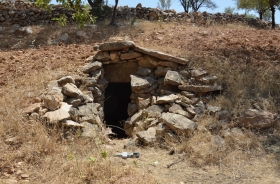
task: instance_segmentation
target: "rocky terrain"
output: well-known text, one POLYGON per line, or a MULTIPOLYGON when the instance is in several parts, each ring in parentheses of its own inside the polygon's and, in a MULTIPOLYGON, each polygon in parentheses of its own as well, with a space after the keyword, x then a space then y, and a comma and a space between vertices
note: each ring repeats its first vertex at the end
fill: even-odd
POLYGON ((1 182, 14 183, 178 183, 279 183, 279 130, 278 126, 279 100, 279 69, 278 65, 279 55, 279 30, 261 30, 237 24, 213 25, 209 27, 199 26, 191 22, 181 23, 171 23, 138 21, 131 26, 128 22, 122 22, 122 28, 114 28, 99 24, 78 30, 74 25, 63 28, 57 26, 3 27, 0 31, 1 50, 0 61, 0 93, 1 151, 0 164, 1 182), (110 129, 102 128, 104 91, 108 82, 130 82, 132 92, 128 109, 129 118, 123 127, 130 138, 109 140, 110 129), (113 155, 124 151, 141 153, 140 157, 123 160, 113 155), (130 72, 124 75, 115 72, 119 67, 130 72), (117 48, 112 44, 104 44, 104 42, 122 43, 117 48), (97 127, 98 131, 93 136, 91 131, 85 131, 97 127), (109 69, 114 65, 118 67, 109 69))

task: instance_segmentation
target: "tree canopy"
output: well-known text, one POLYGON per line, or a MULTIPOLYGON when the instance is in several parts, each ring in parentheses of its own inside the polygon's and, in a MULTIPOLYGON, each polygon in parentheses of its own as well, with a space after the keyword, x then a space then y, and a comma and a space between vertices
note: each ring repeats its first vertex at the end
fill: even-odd
POLYGON ((204 7, 206 8, 213 9, 217 8, 217 4, 211 0, 179 0, 184 9, 184 11, 188 13, 190 9, 195 12, 197 12, 200 8, 204 7))

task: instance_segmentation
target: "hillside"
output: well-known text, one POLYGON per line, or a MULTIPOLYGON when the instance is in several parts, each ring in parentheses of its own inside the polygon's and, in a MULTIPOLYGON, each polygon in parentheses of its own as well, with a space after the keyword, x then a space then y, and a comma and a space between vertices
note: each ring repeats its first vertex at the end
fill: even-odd
MULTIPOLYGON (((234 124, 236 119, 243 110, 257 106, 264 110, 277 114, 280 112, 279 70, 280 30, 264 30, 236 24, 216 25, 206 27, 188 23, 171 23, 136 21, 132 27, 129 22, 124 22, 122 27, 109 27, 104 23, 100 23, 96 26, 79 29, 73 24, 66 27, 52 26, 32 26, 32 33, 13 27, 3 27, 0 31, 0 143, 0 182, 5 183, 180 183, 279 183, 280 159, 280 145, 279 122, 273 127, 262 130, 250 130, 235 126, 239 129, 230 140, 226 150, 211 151, 211 132, 205 128, 210 122, 216 122, 216 117, 205 115, 199 123, 199 131, 190 139, 182 139, 181 143, 167 142, 163 145, 158 144, 146 147, 141 147, 132 146, 126 149, 122 148, 130 139, 115 139, 108 143, 102 139, 87 139, 74 136, 69 139, 63 138, 61 130, 57 127, 47 127, 39 121, 26 120, 21 113, 22 109, 29 106, 38 97, 43 93, 50 81, 68 75, 79 75, 79 69, 87 63, 86 59, 96 53, 93 46, 98 43, 121 40, 131 40, 140 46, 157 50, 176 56, 188 59, 192 66, 204 68, 210 73, 218 77, 218 81, 224 88, 224 92, 209 99, 209 103, 228 111, 231 117, 230 125, 234 124), (123 160, 112 155, 126 150, 140 152, 140 158, 123 160), (191 146, 196 151, 188 151, 191 146), (200 147, 201 143, 206 143, 200 147)), ((230 130, 237 130, 230 126, 230 130)))

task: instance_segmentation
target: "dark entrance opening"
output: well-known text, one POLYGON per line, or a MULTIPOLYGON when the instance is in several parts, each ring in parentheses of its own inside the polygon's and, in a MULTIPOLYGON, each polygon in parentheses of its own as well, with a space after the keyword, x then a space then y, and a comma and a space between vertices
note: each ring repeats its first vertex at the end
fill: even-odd
POLYGON ((104 112, 106 125, 111 128, 114 133, 116 133, 116 138, 125 138, 128 136, 125 134, 124 127, 124 121, 129 117, 127 112, 128 104, 130 103, 131 87, 130 83, 109 83, 105 91, 105 99, 106 99, 104 103, 104 112))

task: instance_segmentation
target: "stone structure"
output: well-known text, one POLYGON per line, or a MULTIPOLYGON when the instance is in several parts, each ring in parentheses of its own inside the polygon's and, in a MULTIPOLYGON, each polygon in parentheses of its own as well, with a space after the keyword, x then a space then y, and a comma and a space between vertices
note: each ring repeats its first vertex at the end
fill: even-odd
MULTIPOLYGON (((104 106, 105 96, 107 85, 111 83, 129 83, 131 90, 130 101, 127 105, 127 110, 128 118, 123 126, 127 135, 131 137, 137 137, 144 144, 149 144, 157 139, 157 137, 172 136, 190 136, 197 126, 197 117, 202 114, 207 110, 206 99, 208 93, 223 90, 216 82, 217 77, 209 75, 207 71, 200 69, 190 68, 188 60, 176 57, 160 52, 136 46, 134 42, 128 41, 126 42, 116 42, 104 43, 95 47, 100 50, 93 56, 93 61, 81 68, 81 72, 84 73, 85 77, 76 77, 66 76, 50 83, 47 90, 38 102, 23 110, 23 113, 28 114, 31 119, 38 118, 47 123, 56 124, 60 124, 66 127, 74 127, 84 129, 84 136, 94 136, 102 129, 104 120, 104 106)), ((111 106, 116 105, 112 103, 111 106)))
MULTIPOLYGON (((163 11, 155 8, 148 8, 137 5, 137 8, 122 7, 118 7, 116 15, 116 19, 124 19, 128 20, 134 18, 153 21, 161 20, 162 21, 185 22, 194 23, 200 25, 209 26, 213 24, 220 24, 239 23, 261 28, 270 28, 272 23, 261 21, 258 19, 248 18, 244 15, 219 13, 213 14, 205 12, 201 13, 200 12, 190 13, 178 13, 174 10, 167 10, 163 11)), ((31 25, 35 25, 48 24, 53 23, 52 18, 60 17, 61 14, 65 14, 69 22, 73 21, 71 18, 74 11, 65 9, 60 5, 52 5, 50 8, 53 10, 50 12, 38 8, 32 3, 27 3, 20 0, 16 0, 14 3, 10 2, 0 2, 0 25, 5 24, 9 25, 18 24, 22 26, 31 25)))

